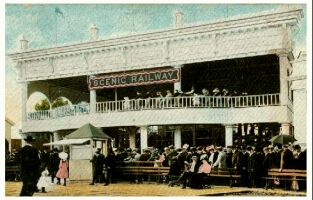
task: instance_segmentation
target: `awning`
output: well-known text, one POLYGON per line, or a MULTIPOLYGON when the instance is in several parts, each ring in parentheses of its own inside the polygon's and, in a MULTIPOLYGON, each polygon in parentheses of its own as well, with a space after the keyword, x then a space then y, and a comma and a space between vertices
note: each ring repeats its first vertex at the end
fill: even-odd
POLYGON ((77 144, 82 144, 90 140, 90 138, 82 138, 78 139, 66 139, 62 140, 49 143, 42 144, 45 146, 58 145, 62 145, 77 144))

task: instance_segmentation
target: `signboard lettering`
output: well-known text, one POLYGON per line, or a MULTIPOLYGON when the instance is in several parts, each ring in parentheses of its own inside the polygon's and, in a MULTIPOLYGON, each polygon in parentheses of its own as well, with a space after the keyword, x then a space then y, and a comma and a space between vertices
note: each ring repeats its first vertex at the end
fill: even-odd
POLYGON ((89 89, 115 88, 142 85, 156 84, 167 83, 171 83, 178 82, 180 79, 180 70, 178 69, 169 69, 165 70, 159 70, 140 72, 123 73, 111 75, 95 76, 90 77, 89 80, 89 89))

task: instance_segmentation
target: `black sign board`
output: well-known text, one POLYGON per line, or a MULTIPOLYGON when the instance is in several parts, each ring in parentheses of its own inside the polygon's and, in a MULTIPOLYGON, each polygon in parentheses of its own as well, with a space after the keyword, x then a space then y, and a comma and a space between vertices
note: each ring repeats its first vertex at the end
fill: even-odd
POLYGON ((167 69, 151 70, 142 72, 135 72, 115 74, 111 75, 95 76, 91 76, 89 79, 89 89, 94 89, 113 88, 133 86, 143 85, 156 84, 167 83, 171 83, 178 82, 180 79, 180 70, 176 68, 170 68, 172 69, 167 69))

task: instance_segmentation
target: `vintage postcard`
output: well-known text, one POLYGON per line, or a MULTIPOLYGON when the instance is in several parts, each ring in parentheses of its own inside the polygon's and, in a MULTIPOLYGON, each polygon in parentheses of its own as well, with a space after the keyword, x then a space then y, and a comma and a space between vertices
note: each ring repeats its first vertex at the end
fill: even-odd
POLYGON ((307 63, 307 4, 161 4, 59 4, 5 3, 5 197, 30 196, 36 197, 87 196, 112 197, 147 196, 187 197, 208 196, 270 196, 307 197, 311 187, 307 170, 307 150, 311 150, 311 144, 308 140, 307 115, 311 114, 307 109, 307 63))

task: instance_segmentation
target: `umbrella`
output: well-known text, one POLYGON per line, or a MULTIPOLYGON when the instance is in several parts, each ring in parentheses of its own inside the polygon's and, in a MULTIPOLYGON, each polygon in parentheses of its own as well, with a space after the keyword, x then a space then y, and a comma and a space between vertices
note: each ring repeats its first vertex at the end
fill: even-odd
POLYGON ((273 137, 269 140, 269 141, 273 143, 285 144, 292 143, 297 140, 292 136, 290 135, 278 135, 273 137))

